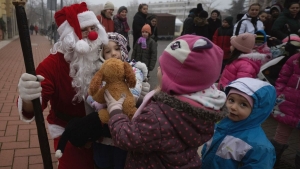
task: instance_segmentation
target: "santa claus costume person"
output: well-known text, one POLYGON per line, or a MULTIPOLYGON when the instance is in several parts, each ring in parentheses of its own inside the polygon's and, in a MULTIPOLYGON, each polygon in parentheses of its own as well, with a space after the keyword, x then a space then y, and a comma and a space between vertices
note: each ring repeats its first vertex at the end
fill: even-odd
MULTIPOLYGON (((50 111, 47 117, 49 134, 54 140, 54 146, 55 148, 66 125, 72 119, 86 116, 85 109, 85 103, 84 99, 87 94, 89 84, 95 72, 100 68, 101 64, 99 60, 98 50, 102 43, 106 44, 108 41, 107 35, 104 29, 99 23, 94 13, 88 10, 86 3, 81 3, 65 7, 55 13, 55 20, 58 27, 57 31, 61 37, 51 50, 51 54, 42 61, 38 66, 36 70, 37 77, 23 72, 19 81, 18 88, 19 92, 18 107, 21 120, 26 122, 30 122, 34 120, 33 106, 31 100, 38 98, 41 99, 42 108, 45 109, 50 100, 50 111)), ((79 149, 68 142, 63 157, 59 159, 58 169, 94 169, 94 164, 92 154, 92 149, 84 148, 79 149)))

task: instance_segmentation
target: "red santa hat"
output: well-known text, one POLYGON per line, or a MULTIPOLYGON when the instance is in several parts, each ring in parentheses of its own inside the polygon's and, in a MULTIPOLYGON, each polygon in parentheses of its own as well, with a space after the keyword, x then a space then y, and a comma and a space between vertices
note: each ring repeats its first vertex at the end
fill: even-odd
POLYGON ((82 39, 82 34, 81 29, 86 27, 95 25, 99 28, 98 32, 100 36, 103 43, 107 43, 109 41, 108 40, 105 29, 100 25, 98 20, 95 15, 94 12, 88 10, 87 6, 85 2, 83 2, 79 4, 74 4, 70 6, 67 6, 56 12, 54 17, 58 28, 57 30, 59 34, 61 39, 62 39, 67 35, 72 32, 74 32, 79 40, 76 44, 75 48, 80 46, 82 50, 88 50, 88 48, 87 49, 83 49, 83 47, 89 47, 85 45, 89 45, 84 41, 82 39))

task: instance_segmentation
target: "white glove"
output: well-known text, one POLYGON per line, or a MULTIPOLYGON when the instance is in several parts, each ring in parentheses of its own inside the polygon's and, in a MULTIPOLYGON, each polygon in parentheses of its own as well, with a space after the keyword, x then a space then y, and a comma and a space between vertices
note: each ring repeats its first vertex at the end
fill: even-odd
POLYGON ((25 102, 30 102, 30 101, 40 97, 42 89, 41 84, 40 82, 44 80, 44 77, 40 75, 35 76, 27 73, 23 73, 20 78, 19 80, 18 89, 20 96, 21 99, 25 102))
POLYGON ((146 79, 148 74, 148 70, 146 64, 139 61, 135 63, 134 67, 135 67, 141 70, 143 74, 144 78, 143 76, 143 80, 144 80, 148 81, 146 79))
POLYGON ((148 92, 149 94, 150 88, 150 84, 147 82, 142 82, 142 89, 141 94, 139 98, 139 99, 144 98, 144 97, 148 92))
POLYGON ((125 94, 121 94, 121 98, 117 101, 112 97, 108 90, 105 90, 104 97, 107 103, 107 109, 110 114, 113 110, 120 109, 121 111, 123 107, 122 106, 126 96, 125 94))

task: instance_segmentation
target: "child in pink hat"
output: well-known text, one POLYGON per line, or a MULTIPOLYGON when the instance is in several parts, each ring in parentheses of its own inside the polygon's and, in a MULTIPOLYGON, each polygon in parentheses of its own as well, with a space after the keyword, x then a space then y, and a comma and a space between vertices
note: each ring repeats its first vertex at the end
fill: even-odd
POLYGON ((214 86, 214 82, 218 79, 222 65, 223 51, 216 45, 206 38, 194 35, 185 35, 176 39, 168 45, 159 58, 159 65, 157 73, 159 87, 146 95, 141 105, 131 120, 122 113, 122 104, 124 100, 124 96, 117 101, 111 97, 110 93, 106 90, 105 97, 110 115, 109 126, 114 144, 119 147, 128 151, 125 168, 131 169, 142 168, 153 168, 157 169, 166 168, 180 168, 199 169, 201 166, 200 158, 197 152, 199 146, 212 137, 214 130, 214 124, 225 116, 224 112, 221 109, 225 102, 226 98, 225 94, 214 86))
POLYGON ((253 51, 254 46, 255 48, 255 43, 256 35, 249 33, 245 33, 237 36, 232 37, 231 42, 231 51, 232 49, 231 57, 228 61, 223 71, 219 81, 218 88, 222 90, 227 86, 230 82, 242 77, 247 77, 256 78, 261 66, 265 61, 268 57, 268 55, 266 54, 260 53, 253 51))

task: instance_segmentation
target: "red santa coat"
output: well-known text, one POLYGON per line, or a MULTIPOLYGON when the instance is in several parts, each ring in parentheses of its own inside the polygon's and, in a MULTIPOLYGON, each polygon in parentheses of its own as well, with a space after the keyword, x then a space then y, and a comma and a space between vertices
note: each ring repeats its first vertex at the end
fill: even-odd
POLYGON ((64 58, 64 54, 58 53, 54 55, 50 55, 44 60, 39 64, 36 70, 36 74, 41 75, 46 79, 41 82, 42 90, 42 108, 45 109, 49 100, 51 105, 49 114, 47 120, 49 124, 56 124, 60 126, 65 127, 67 123, 70 118, 75 117, 83 117, 86 115, 83 101, 75 104, 71 102, 73 98, 76 93, 74 89, 71 84, 73 79, 69 75, 70 70, 69 65, 64 58))
MULTIPOLYGON (((54 55, 50 55, 41 62, 38 66, 36 70, 36 75, 41 75, 46 79, 41 82, 42 90, 42 109, 44 110, 48 105, 48 101, 50 101, 50 109, 49 114, 47 118, 48 123, 54 125, 60 126, 64 128, 70 118, 79 117, 83 117, 87 114, 85 112, 84 101, 75 104, 71 102, 73 98, 76 93, 74 89, 71 84, 72 78, 69 76, 70 66, 66 61, 62 53, 58 53, 54 55)), ((63 155, 59 160, 59 164, 58 169, 83 169, 81 168, 89 169, 93 169, 93 162, 92 149, 79 149, 73 146, 68 142, 63 155)), ((58 142, 60 137, 54 138, 54 148, 56 148, 58 142)), ((23 115, 28 117, 27 113, 23 111, 23 115)), ((50 133, 54 131, 49 128, 50 133)), ((60 134, 59 132, 56 134, 60 134)))

